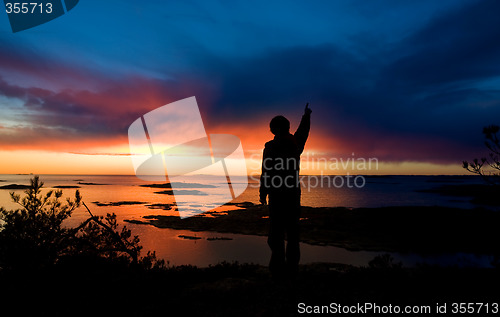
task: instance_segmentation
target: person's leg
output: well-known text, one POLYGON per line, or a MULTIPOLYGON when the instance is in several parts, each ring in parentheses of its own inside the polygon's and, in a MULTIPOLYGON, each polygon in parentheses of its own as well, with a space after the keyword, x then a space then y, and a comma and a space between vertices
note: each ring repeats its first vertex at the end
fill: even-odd
POLYGON ((286 263, 288 272, 291 276, 295 276, 298 270, 298 266, 300 259, 300 235, 299 228, 300 210, 300 206, 295 205, 291 207, 288 211, 286 227, 287 242, 286 249, 286 263))
POLYGON ((269 266, 271 273, 274 277, 278 278, 284 275, 286 269, 285 264, 285 246, 284 242, 285 234, 285 221, 283 213, 282 205, 278 200, 270 198, 269 202, 270 220, 270 228, 268 238, 268 244, 272 252, 270 261, 269 266))

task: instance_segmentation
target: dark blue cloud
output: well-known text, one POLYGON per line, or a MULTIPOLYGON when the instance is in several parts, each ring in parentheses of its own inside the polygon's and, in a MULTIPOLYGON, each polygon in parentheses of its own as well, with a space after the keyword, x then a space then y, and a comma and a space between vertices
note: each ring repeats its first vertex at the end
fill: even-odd
MULTIPOLYGON (((493 85, 484 86, 485 81, 500 78, 500 20, 497 15, 500 10, 500 1, 480 1, 439 14, 411 34, 387 48, 370 50, 365 47, 366 54, 333 44, 310 46, 297 46, 271 50, 246 58, 216 58, 212 56, 200 61, 198 67, 207 79, 216 81, 220 90, 216 102, 217 108, 212 117, 214 123, 224 117, 228 120, 244 122, 250 118, 261 119, 263 113, 283 113, 293 115, 299 113, 303 104, 307 101, 311 102, 315 111, 315 124, 331 132, 332 138, 341 138, 347 143, 361 143, 366 139, 366 148, 373 149, 374 136, 381 138, 398 138, 393 145, 408 150, 409 156, 401 159, 411 160, 413 149, 427 142, 438 146, 434 151, 427 153, 428 160, 449 162, 462 159, 456 157, 457 153, 464 156, 473 155, 482 144, 481 127, 493 123, 500 118, 500 88, 493 85)), ((367 34, 358 37, 360 47, 376 40, 367 34)))
POLYGON ((448 84, 471 80, 477 80, 500 75, 500 40, 500 19, 497 18, 500 11, 500 2, 492 0, 486 0, 457 10, 431 21, 428 25, 405 40, 394 50, 393 54, 401 53, 406 55, 398 58, 385 69, 385 76, 391 76, 398 80, 402 86, 406 85, 419 89, 440 84, 448 84))

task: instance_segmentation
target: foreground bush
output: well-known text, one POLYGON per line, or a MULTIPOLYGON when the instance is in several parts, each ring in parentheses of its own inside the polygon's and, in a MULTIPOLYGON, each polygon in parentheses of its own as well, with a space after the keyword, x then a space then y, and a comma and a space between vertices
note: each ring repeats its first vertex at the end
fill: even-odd
POLYGON ((99 216, 94 216, 83 202, 78 189, 73 199, 68 198, 63 202, 61 198, 63 194, 62 190, 49 191, 44 195, 40 193, 43 185, 38 176, 34 176, 24 198, 12 192, 11 196, 13 201, 22 207, 13 211, 0 208, 0 218, 3 222, 0 226, 0 268, 6 269, 41 268, 53 265, 63 259, 67 260, 72 257, 83 258, 105 259, 120 262, 131 265, 139 265, 147 267, 162 266, 164 261, 157 261, 154 253, 149 253, 144 257, 140 257, 141 248, 138 236, 132 236, 131 231, 124 226, 119 230, 115 214, 109 214, 105 217, 99 216), (70 217, 73 211, 83 204, 87 208, 90 217, 75 228, 62 226, 63 221, 70 217))

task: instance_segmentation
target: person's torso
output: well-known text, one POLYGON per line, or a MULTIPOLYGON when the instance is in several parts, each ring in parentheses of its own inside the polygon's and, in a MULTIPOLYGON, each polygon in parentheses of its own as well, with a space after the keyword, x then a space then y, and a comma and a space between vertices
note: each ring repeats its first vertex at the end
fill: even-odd
POLYGON ((268 174, 270 178, 270 191, 296 191, 301 188, 299 182, 300 160, 300 150, 293 135, 290 134, 282 137, 276 137, 272 140, 266 143, 267 154, 264 162, 266 165, 268 174))

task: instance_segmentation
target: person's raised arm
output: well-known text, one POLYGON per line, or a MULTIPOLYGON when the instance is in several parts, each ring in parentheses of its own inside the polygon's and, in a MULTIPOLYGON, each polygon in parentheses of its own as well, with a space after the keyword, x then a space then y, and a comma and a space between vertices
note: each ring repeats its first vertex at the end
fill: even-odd
POLYGON ((310 116, 312 112, 312 111, 309 107, 309 103, 307 103, 304 110, 304 115, 303 115, 300 123, 294 135, 297 141, 300 151, 300 153, 302 153, 309 134, 310 128, 310 116))

